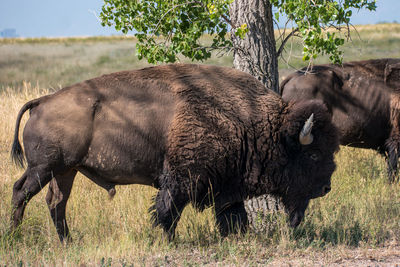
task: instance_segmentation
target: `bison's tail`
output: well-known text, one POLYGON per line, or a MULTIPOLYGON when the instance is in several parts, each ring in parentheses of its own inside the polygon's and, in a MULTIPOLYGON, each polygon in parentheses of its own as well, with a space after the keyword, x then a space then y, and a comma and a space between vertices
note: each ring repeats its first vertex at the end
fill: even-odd
POLYGON ((25 159, 24 157, 23 150, 19 141, 19 130, 20 122, 22 118, 23 115, 26 111, 31 109, 39 104, 42 98, 38 98, 30 101, 25 104, 21 109, 18 114, 14 133, 14 138, 11 151, 11 157, 13 161, 16 165, 18 165, 23 168, 25 159))

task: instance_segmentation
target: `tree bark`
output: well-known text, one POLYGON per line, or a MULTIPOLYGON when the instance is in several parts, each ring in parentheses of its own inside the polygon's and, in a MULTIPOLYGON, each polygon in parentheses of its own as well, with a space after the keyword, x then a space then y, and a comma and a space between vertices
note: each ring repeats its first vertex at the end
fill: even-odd
POLYGON ((278 69, 275 38, 274 33, 272 13, 272 4, 267 0, 235 0, 230 7, 230 15, 231 23, 237 28, 244 24, 247 24, 248 31, 244 39, 242 39, 234 34, 234 28, 231 34, 234 50, 234 58, 233 63, 235 68, 248 73, 252 75, 262 82, 267 88, 278 92, 278 69))
MULTIPOLYGON (((231 34, 234 49, 233 64, 235 68, 248 73, 255 77, 264 84, 267 88, 277 92, 279 87, 278 78, 279 77, 277 60, 276 45, 274 34, 272 11, 272 4, 267 0, 235 0, 230 7, 230 17, 233 28, 231 34), (234 34, 235 29, 244 24, 247 24, 248 31, 244 39, 242 39, 234 34)), ((245 201, 245 206, 250 226, 257 231, 262 231, 267 227, 263 222, 266 215, 270 212, 283 209, 279 200, 272 196, 267 195, 262 196, 245 201)))

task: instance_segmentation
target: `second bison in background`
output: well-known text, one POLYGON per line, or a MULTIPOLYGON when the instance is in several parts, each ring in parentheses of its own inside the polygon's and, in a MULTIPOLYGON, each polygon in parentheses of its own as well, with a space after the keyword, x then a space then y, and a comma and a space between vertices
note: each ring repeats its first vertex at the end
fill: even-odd
POLYGON ((31 198, 50 182, 49 189, 46 199, 61 241, 69 234, 65 216, 66 205, 76 173, 80 172, 108 191, 111 195, 115 194, 115 185, 132 184, 150 185, 159 189, 153 208, 155 224, 160 225, 171 239, 183 208, 189 203, 201 210, 214 203, 220 232, 225 236, 236 224, 244 228, 247 219, 243 203, 245 199, 268 193, 280 197, 289 215, 291 226, 297 226, 301 221, 310 199, 322 196, 330 191, 331 176, 335 168, 334 153, 338 148, 338 137, 330 115, 321 101, 308 101, 287 105, 280 96, 268 90, 252 76, 234 69, 213 66, 176 64, 115 73, 96 78, 64 88, 54 94, 30 101, 20 111, 17 119, 13 149, 13 158, 22 164, 23 156, 18 137, 18 131, 21 118, 25 111, 30 110, 30 117, 25 126, 23 139, 28 168, 14 186, 12 201, 13 208, 12 227, 18 226, 22 219, 25 207, 31 198))
POLYGON ((305 68, 288 76, 281 84, 281 95, 285 101, 301 101, 309 99, 319 99, 323 101, 332 115, 334 124, 340 130, 340 144, 354 147, 374 149, 386 156, 388 164, 388 175, 390 182, 394 182, 397 176, 398 164, 400 149, 400 59, 377 59, 345 63, 341 66, 329 64, 325 65, 315 65, 308 73, 305 68))

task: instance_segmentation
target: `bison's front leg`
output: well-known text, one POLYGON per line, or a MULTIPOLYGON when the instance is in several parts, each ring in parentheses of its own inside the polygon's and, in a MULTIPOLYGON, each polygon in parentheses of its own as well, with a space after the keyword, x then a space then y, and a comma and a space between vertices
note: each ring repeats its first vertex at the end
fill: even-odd
POLYGON ((181 191, 176 181, 165 181, 161 186, 160 190, 155 199, 155 204, 149 209, 153 211, 152 218, 153 216, 154 226, 160 225, 163 229, 167 235, 170 242, 174 237, 175 233, 175 229, 179 220, 181 214, 184 208, 189 202, 189 195, 181 191))
POLYGON ((388 165, 387 170, 388 177, 389 183, 394 183, 396 179, 398 172, 398 154, 393 151, 388 153, 387 164, 388 165))
POLYGON ((392 131, 392 135, 386 142, 386 153, 387 153, 386 157, 387 165, 388 165, 387 170, 389 183, 393 183, 396 181, 398 173, 398 162, 400 150, 400 146, 399 135, 400 134, 394 135, 392 131))
POLYGON ((221 207, 215 206, 217 224, 220 232, 223 237, 224 237, 231 233, 236 233, 240 232, 244 233, 247 230, 248 224, 247 214, 244 205, 244 201, 236 203, 228 204, 227 206, 221 207))

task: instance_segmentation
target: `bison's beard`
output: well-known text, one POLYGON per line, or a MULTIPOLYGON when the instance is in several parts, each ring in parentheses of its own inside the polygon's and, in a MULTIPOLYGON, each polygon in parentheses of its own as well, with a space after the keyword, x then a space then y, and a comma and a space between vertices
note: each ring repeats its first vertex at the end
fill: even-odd
POLYGON ((301 222, 303 220, 305 211, 309 203, 309 200, 301 200, 293 201, 291 204, 291 201, 285 201, 285 199, 283 199, 283 203, 285 207, 285 209, 289 216, 289 225, 294 228, 298 226, 301 222))

